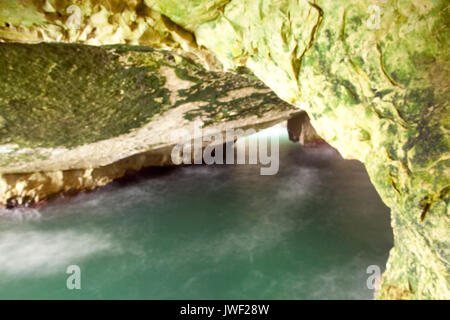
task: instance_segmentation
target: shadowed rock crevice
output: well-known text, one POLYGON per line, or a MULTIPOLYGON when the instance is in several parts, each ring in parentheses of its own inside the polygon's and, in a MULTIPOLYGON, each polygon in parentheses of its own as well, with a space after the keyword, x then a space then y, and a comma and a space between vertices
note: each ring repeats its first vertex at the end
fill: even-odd
POLYGON ((302 145, 305 145, 313 143, 320 143, 324 141, 321 138, 316 132, 311 123, 309 117, 306 112, 303 111, 298 115, 292 118, 287 121, 287 128, 290 140, 294 142, 298 142, 302 145))

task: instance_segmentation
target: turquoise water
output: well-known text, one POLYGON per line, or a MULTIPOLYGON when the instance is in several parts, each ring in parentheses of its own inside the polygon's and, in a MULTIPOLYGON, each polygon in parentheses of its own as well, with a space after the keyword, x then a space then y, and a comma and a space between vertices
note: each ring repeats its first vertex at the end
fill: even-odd
POLYGON ((0 298, 54 299, 272 299, 371 299, 374 293, 366 287, 368 265, 379 265, 383 271, 393 241, 388 208, 383 204, 370 182, 363 166, 359 162, 344 160, 332 149, 326 146, 303 148, 288 141, 283 130, 280 147, 280 172, 274 176, 260 176, 257 165, 191 166, 147 171, 137 176, 112 183, 105 188, 71 197, 60 197, 37 210, 0 210, 0 298), (81 270, 81 290, 66 289, 66 267, 77 264, 81 270))

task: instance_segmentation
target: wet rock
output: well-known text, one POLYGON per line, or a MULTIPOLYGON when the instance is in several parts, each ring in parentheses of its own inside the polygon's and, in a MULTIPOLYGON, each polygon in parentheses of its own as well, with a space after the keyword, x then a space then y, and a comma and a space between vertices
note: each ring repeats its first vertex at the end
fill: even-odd
MULTIPOLYGON (((450 144, 449 140, 450 60, 448 49, 450 45, 448 0, 399 2, 366 0, 314 1, 267 0, 233 0, 173 1, 145 0, 145 7, 138 6, 139 1, 86 1, 82 7, 83 17, 80 30, 67 30, 60 16, 45 10, 42 2, 26 0, 18 2, 0 2, 0 40, 29 42, 48 41, 81 42, 90 44, 127 43, 174 48, 201 58, 203 65, 220 65, 227 69, 248 68, 283 100, 307 112, 317 133, 347 158, 358 159, 364 163, 375 187, 383 200, 391 209, 395 242, 382 281, 378 298, 450 299, 450 271, 449 166, 450 144), (213 53, 216 59, 204 54, 203 47, 213 53), (132 26, 152 26, 147 31, 132 26), (204 63, 217 60, 221 63, 204 63)), ((210 120, 237 116, 217 109, 200 108, 187 114, 192 118, 206 111, 210 120)), ((63 15, 69 1, 49 1, 52 8, 63 15)), ((11 104, 17 108, 24 102, 17 99, 11 104)))

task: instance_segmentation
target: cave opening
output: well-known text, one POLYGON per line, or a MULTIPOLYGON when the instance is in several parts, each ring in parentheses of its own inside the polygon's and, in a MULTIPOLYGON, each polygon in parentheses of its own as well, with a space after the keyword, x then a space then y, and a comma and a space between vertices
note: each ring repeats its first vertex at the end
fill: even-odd
POLYGON ((373 299, 378 274, 382 273, 393 241, 388 208, 384 205, 370 182, 363 165, 356 160, 345 160, 329 145, 321 143, 304 146, 290 141, 286 125, 278 125, 242 139, 279 139, 279 173, 271 176, 260 176, 260 165, 185 165, 177 167, 148 168, 89 193, 57 197, 40 208, 1 211, 0 242, 6 245, 0 246, 1 297, 31 297, 60 298, 73 293, 59 286, 60 269, 67 264, 76 263, 83 270, 89 270, 89 280, 78 295, 85 298, 216 299, 373 299), (48 289, 44 292, 28 284, 37 273, 48 289), (11 265, 23 266, 20 274, 11 265), (120 290, 125 285, 133 290, 120 290), (50 257, 55 252, 57 258, 50 257))

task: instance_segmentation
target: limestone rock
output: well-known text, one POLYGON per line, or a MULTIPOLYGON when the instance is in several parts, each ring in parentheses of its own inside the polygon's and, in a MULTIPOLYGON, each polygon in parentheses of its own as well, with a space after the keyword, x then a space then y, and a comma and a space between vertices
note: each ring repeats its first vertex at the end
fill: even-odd
POLYGON ((171 50, 195 60, 210 70, 219 70, 223 68, 212 53, 198 47, 193 34, 173 22, 158 11, 151 8, 157 4, 152 1, 128 0, 85 0, 81 1, 63 0, 48 0, 42 1, 23 0, 19 1, 0 1, 0 42, 38 43, 43 42, 57 42, 76 43, 92 45, 113 45, 118 44, 139 45, 171 50))
MULTIPOLYGON (((69 30, 59 14, 64 15, 68 1, 46 1, 44 6, 35 1, 23 0, 12 5, 8 2, 0 2, 0 37, 5 41, 34 42, 44 40, 103 44, 107 41, 155 46, 159 43, 188 52, 210 50, 227 70, 246 66, 282 99, 306 111, 319 135, 336 148, 345 157, 363 161, 373 183, 384 201, 391 209, 395 241, 382 282, 379 298, 450 298, 450 222, 449 205, 450 177, 449 109, 450 37, 448 1, 335 0, 296 1, 286 0, 201 0, 191 1, 179 0, 111 1, 103 0, 83 2, 81 31, 69 30)), ((3 114, 2 129, 8 124, 8 118, 3 114)))
MULTIPOLYGON (((348 1, 232 0, 220 8, 212 7, 210 17, 218 15, 215 19, 204 21, 204 11, 199 16, 197 25, 193 16, 185 17, 176 13, 174 8, 182 7, 182 0, 173 0, 171 9, 160 5, 160 10, 170 18, 194 32, 197 42, 215 53, 225 68, 248 67, 283 99, 305 110, 319 134, 345 157, 358 159, 364 162, 372 181, 384 201, 392 210, 392 220, 395 242, 382 283, 379 298, 450 298, 450 221, 449 208, 450 174, 449 163, 450 94, 449 85, 450 57, 448 52, 450 37, 448 2, 444 0, 430 1, 386 1, 378 0, 348 1)), ((199 1, 205 6, 213 1, 199 1)))
POLYGON ((189 143, 205 127, 211 134, 224 132, 229 129, 251 127, 260 129, 285 120, 299 112, 296 108, 282 101, 260 81, 245 73, 218 72, 208 71, 192 61, 172 52, 145 47, 119 46, 98 47, 69 44, 27 44, 5 43, 0 45, 0 116, 2 120, 0 131, 0 203, 41 199, 57 192, 81 189, 91 189, 124 175, 127 170, 136 170, 145 166, 170 164, 170 147, 180 143, 189 143), (181 129, 189 134, 180 135, 181 129))

